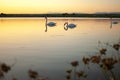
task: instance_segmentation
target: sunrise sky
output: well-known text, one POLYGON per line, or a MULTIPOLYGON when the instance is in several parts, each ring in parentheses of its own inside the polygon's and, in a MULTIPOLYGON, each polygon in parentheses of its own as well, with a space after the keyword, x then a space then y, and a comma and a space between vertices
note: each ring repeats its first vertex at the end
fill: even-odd
POLYGON ((62 13, 66 12, 71 13, 75 12, 80 13, 88 13, 103 12, 120 12, 120 0, 0 0, 0 13, 32 13, 30 14, 37 13, 62 13))

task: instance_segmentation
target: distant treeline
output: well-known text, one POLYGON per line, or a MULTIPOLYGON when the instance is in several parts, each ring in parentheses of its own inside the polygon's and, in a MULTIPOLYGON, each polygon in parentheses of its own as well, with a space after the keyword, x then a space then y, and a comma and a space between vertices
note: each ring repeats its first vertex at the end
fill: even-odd
POLYGON ((0 17, 46 17, 44 16, 51 17, 87 17, 100 18, 120 18, 120 14, 78 14, 74 13, 70 14, 66 13, 60 14, 6 14, 2 13, 1 12, 0 17))

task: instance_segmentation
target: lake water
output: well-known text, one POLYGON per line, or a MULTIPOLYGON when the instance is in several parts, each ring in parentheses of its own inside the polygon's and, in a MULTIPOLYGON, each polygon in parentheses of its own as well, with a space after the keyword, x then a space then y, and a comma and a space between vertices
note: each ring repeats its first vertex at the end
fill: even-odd
POLYGON ((10 76, 15 76, 20 80, 28 80, 28 75, 27 73, 29 69, 34 69, 32 70, 38 71, 41 76, 44 76, 49 78, 49 80, 64 80, 65 78, 66 72, 65 74, 66 69, 72 68, 71 67, 70 62, 76 60, 80 61, 80 60, 83 56, 87 56, 96 53, 98 50, 98 42, 100 41, 104 43, 106 42, 113 43, 120 41, 120 19, 112 19, 119 22, 117 23, 119 24, 112 24, 112 27, 111 25, 111 21, 110 19, 100 18, 102 19, 96 18, 48 18, 48 22, 56 22, 56 26, 54 27, 47 27, 47 32, 45 32, 46 28, 45 23, 45 19, 43 18, 0 18, 0 62, 4 62, 8 64, 12 64, 16 62, 12 69, 6 76, 8 80, 12 77, 10 76), (64 22, 73 23, 77 25, 76 27, 72 29, 64 30, 64 22))

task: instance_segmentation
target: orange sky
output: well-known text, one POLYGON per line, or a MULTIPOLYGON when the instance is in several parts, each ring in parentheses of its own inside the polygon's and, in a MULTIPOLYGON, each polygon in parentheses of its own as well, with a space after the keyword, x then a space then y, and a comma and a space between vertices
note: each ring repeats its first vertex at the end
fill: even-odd
POLYGON ((70 12, 68 13, 77 12, 87 13, 102 12, 120 12, 120 4, 119 6, 120 0, 0 0, 0 13, 59 13, 70 12))

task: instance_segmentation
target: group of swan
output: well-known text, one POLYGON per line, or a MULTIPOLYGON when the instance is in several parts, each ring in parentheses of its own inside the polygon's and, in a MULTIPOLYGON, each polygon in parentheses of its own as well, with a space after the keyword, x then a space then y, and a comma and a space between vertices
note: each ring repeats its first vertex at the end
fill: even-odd
MULTIPOLYGON (((64 29, 67 30, 68 30, 68 28, 72 29, 76 27, 76 24, 70 23, 70 24, 67 22, 65 22, 64 25, 64 29)), ((47 19, 47 17, 45 17, 46 21, 46 28, 45 32, 47 32, 47 26, 52 27, 56 26, 56 23, 54 22, 49 22, 48 24, 47 19)))

